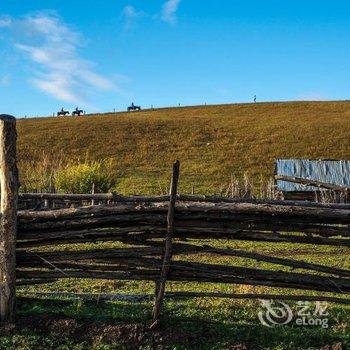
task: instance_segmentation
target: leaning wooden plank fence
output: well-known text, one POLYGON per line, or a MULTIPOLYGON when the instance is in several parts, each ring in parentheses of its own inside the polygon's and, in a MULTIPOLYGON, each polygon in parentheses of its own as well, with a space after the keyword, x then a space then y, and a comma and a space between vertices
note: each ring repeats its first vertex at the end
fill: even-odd
MULTIPOLYGON (((350 245, 350 205, 251 200, 237 200, 225 198, 177 195, 177 183, 179 176, 179 162, 174 164, 170 196, 152 197, 125 197, 112 194, 65 195, 53 194, 20 194, 20 201, 50 199, 69 201, 81 200, 110 201, 110 204, 102 204, 83 207, 48 210, 16 210, 16 168, 13 158, 6 160, 13 170, 5 174, 5 183, 11 179, 11 196, 2 191, 2 199, 11 204, 11 215, 3 211, 2 220, 10 218, 11 225, 2 226, 1 247, 6 247, 0 251, 2 261, 1 276, 1 305, 6 305, 2 312, 2 322, 13 321, 15 293, 14 278, 18 286, 48 283, 64 278, 87 278, 150 281, 155 283, 155 304, 153 312, 153 327, 158 324, 163 297, 184 297, 207 296, 219 297, 284 298, 280 295, 239 295, 232 293, 200 293, 186 292, 166 294, 167 281, 192 282, 208 282, 284 288, 320 292, 319 300, 350 303, 344 296, 350 293, 350 270, 338 267, 263 254, 256 252, 217 246, 218 242, 235 241, 263 242, 322 245, 334 246, 338 249, 348 249, 350 245), (293 271, 283 271, 234 265, 225 265, 213 262, 213 256, 251 259, 293 269, 293 271), (84 248, 78 250, 69 244, 106 241, 119 242, 127 246, 100 249, 84 248), (187 257, 205 253, 208 257, 206 262, 188 261, 187 257), (16 243, 13 237, 18 223, 16 243), (17 244, 15 262, 14 255, 15 243, 17 244), (54 246, 55 250, 50 252, 50 246, 54 246)), ((315 301, 315 294, 289 297, 315 301)))

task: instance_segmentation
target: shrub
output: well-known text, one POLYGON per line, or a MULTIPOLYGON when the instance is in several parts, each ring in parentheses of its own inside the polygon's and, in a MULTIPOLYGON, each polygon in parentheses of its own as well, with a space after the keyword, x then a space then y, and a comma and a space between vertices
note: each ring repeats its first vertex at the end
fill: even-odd
POLYGON ((59 192, 70 193, 91 193, 93 185, 96 193, 105 193, 110 191, 115 186, 116 182, 114 177, 103 162, 93 162, 91 163, 84 163, 70 166, 58 172, 56 176, 56 187, 59 192))

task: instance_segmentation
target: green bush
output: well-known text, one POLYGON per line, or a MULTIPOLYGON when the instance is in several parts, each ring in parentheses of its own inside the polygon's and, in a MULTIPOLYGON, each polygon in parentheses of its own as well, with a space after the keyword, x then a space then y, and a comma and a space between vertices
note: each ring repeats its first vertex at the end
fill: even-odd
POLYGON ((56 187, 59 192, 70 193, 91 193, 94 184, 95 193, 108 193, 116 185, 116 181, 114 177, 105 165, 105 164, 98 162, 93 162, 91 163, 84 163, 70 166, 58 172, 56 176, 56 187))

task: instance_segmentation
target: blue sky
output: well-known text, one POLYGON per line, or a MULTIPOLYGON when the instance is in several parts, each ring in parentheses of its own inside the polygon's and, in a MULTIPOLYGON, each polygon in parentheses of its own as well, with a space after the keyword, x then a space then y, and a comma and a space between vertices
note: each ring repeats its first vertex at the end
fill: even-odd
POLYGON ((145 107, 222 103, 251 102, 255 93, 259 101, 350 99, 350 3, 346 1, 254 1, 222 0, 218 1, 188 0, 73 0, 0 0, 0 112, 21 116, 27 115, 38 116, 50 115, 62 107, 70 109, 78 106, 90 112, 124 110, 132 101, 145 107))

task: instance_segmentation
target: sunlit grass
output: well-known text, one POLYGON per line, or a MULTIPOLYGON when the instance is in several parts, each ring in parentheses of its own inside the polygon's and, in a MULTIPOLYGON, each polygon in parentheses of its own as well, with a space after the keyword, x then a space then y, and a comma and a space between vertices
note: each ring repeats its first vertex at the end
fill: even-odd
POLYGON ((350 159, 350 102, 343 102, 303 102, 244 104, 149 110, 136 113, 122 113, 84 116, 80 117, 24 119, 18 122, 20 170, 24 174, 32 161, 38 167, 43 160, 53 168, 60 163, 90 160, 110 160, 113 164, 111 170, 118 178, 117 191, 124 194, 141 193, 157 194, 168 186, 172 162, 176 159, 181 160, 180 192, 189 194, 194 186, 195 193, 216 194, 223 188, 227 188, 232 174, 240 178, 246 173, 258 184, 262 177, 265 182, 273 175, 275 158, 350 159))

